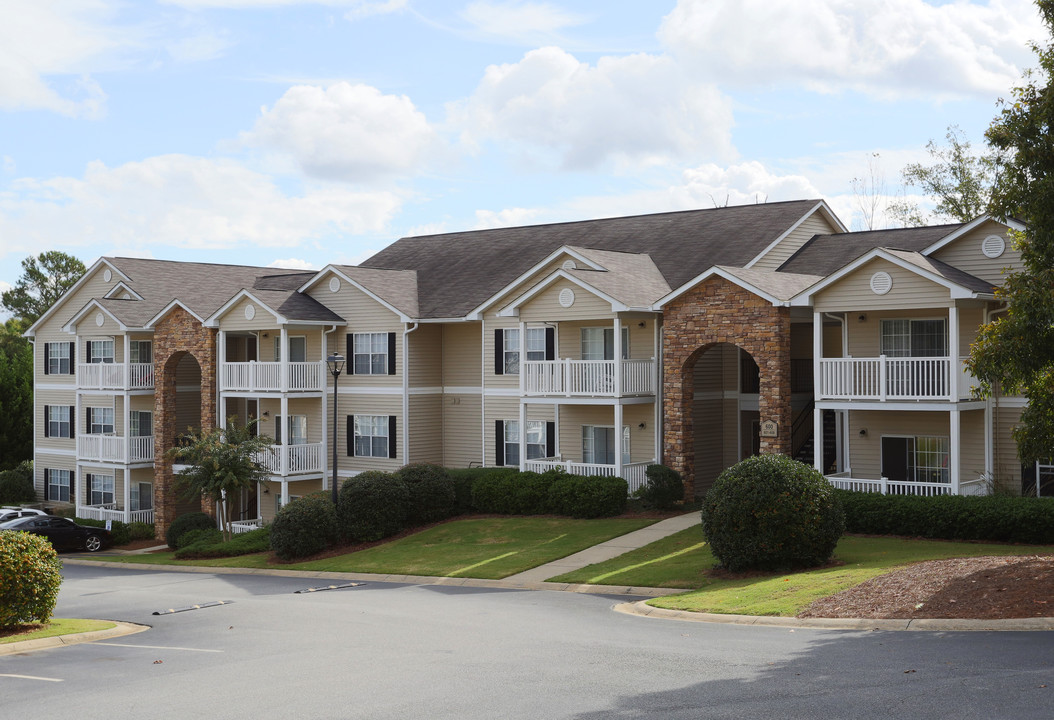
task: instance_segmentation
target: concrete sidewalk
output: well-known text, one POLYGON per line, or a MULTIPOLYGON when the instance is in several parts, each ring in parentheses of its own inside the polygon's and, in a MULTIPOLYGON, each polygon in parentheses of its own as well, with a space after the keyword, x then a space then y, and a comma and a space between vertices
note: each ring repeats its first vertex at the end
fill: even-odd
POLYGON ((693 526, 700 526, 701 522, 699 512, 693 512, 664 520, 647 527, 613 539, 566 557, 505 578, 505 581, 513 583, 541 583, 550 578, 597 563, 605 561, 646 545, 693 526))

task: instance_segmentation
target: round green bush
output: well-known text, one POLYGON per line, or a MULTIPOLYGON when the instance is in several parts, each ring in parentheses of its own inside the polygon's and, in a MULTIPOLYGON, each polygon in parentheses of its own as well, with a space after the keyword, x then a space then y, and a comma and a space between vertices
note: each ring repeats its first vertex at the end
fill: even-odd
POLYGON ((395 472, 408 486, 410 493, 410 500, 408 508, 408 521, 410 525, 416 525, 434 522, 448 518, 453 514, 457 503, 454 481, 442 466, 430 463, 413 463, 401 468, 395 472))
POLYGON ((33 479, 33 466, 32 461, 24 461, 14 468, 0 472, 0 505, 9 504, 16 505, 20 503, 31 503, 36 501, 36 494, 33 479))
POLYGON ((168 546, 174 550, 178 548, 178 543, 181 536, 190 530, 197 529, 206 529, 217 528, 217 521, 203 512, 194 512, 182 515, 176 518, 169 526, 166 532, 166 542, 168 546))
POLYGON ((667 510, 673 508, 680 501, 684 500, 684 488, 683 481, 679 473, 665 465, 653 464, 647 466, 645 472, 648 481, 633 494, 640 498, 646 507, 667 510))
POLYGON ((751 457, 725 470, 703 498, 701 517, 704 534, 713 554, 724 568, 734 571, 753 569, 771 570, 821 565, 829 560, 844 529, 844 514, 834 490, 820 472, 809 466, 781 455, 768 454, 751 457))
POLYGON ((337 519, 340 537, 351 542, 367 542, 381 539, 397 533, 406 527, 410 495, 409 487, 397 474, 378 471, 366 471, 344 481, 338 498, 337 519))
POLYGON ((61 565, 56 552, 49 541, 44 537, 22 532, 0 531, 0 628, 10 628, 25 624, 49 622, 55 606, 61 582, 61 565))
POLYGON ((337 540, 337 520, 336 509, 332 502, 328 493, 317 493, 302 497, 287 504, 279 510, 270 526, 270 542, 272 548, 280 559, 289 560, 300 558, 323 551, 337 540))

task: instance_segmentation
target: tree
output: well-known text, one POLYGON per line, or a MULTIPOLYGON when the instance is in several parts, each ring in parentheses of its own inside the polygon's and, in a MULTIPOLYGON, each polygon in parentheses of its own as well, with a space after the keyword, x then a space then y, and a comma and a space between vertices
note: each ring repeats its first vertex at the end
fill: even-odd
POLYGON ((0 470, 12 469, 33 456, 33 350, 29 342, 9 328, 13 321, 9 320, 5 326, 0 328, 0 470))
MULTIPOLYGON (((997 296, 1007 303, 1007 312, 983 328, 971 352, 970 369, 982 383, 981 392, 990 395, 998 385, 1007 393, 1023 394, 1029 401, 1021 416, 1021 425, 1013 431, 1021 461, 1027 464, 1054 455, 1054 135, 1054 97, 1047 91, 1054 72, 1054 47, 1033 45, 1039 60, 1039 69, 1024 73, 1025 85, 1012 90, 1012 99, 1001 101, 1001 110, 985 135, 993 149, 1006 154, 1001 178, 992 195, 991 210, 996 216, 1021 218, 1027 229, 1013 238, 1021 253, 1023 270, 1008 274, 997 296)), ((1054 0, 1038 0, 1037 4, 1049 31, 1054 32, 1054 0)))
POLYGON ((46 251, 35 257, 29 256, 22 261, 23 273, 11 290, 2 293, 0 297, 0 305, 20 323, 24 331, 43 314, 71 287, 85 274, 86 268, 80 260, 60 251, 46 251))
POLYGON ((189 435, 187 445, 175 447, 168 451, 168 456, 190 466, 176 475, 176 490, 187 499, 203 498, 220 506, 224 541, 231 539, 231 524, 232 504, 225 501, 225 496, 256 487, 257 483, 267 480, 269 472, 259 460, 262 453, 271 453, 272 438, 254 435, 255 419, 244 425, 239 425, 234 418, 230 418, 225 429, 218 428, 189 435))

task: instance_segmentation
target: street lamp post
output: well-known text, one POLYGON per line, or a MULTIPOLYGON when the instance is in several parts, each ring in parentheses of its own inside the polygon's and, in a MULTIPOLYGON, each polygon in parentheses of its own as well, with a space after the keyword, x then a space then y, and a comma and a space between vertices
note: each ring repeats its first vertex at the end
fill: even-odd
POLYGON ((332 467, 331 496, 335 507, 338 500, 337 475, 337 402, 338 396, 337 391, 338 379, 345 365, 345 358, 338 353, 333 353, 327 357, 328 368, 333 377, 333 412, 332 435, 333 439, 332 446, 332 467))

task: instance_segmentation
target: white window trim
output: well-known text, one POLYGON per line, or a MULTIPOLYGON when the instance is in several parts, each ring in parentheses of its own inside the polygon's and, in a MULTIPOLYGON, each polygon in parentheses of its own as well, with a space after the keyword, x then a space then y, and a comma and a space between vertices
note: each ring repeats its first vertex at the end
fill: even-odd
POLYGON ((388 355, 388 332, 362 332, 353 334, 352 346, 353 352, 350 359, 354 375, 388 375, 389 360, 388 355), (359 338, 369 337, 370 352, 359 352, 359 338), (367 364, 368 370, 364 372, 360 370, 356 361, 360 356, 369 358, 367 364), (374 337, 383 338, 383 352, 374 352, 374 337), (373 368, 375 357, 382 357, 381 371, 375 372, 373 368))
POLYGON ((48 405, 48 438, 73 438, 73 433, 72 417, 73 412, 69 405, 48 405), (56 420, 56 410, 65 411, 66 416, 65 420, 56 420), (64 425, 66 431, 63 435, 61 431, 64 425), (60 432, 56 432, 52 427, 57 427, 60 432))
MULTIPOLYGON (((587 429, 611 429, 614 433, 615 425, 582 425, 582 462, 585 464, 592 464, 607 465, 607 463, 599 463, 595 461, 595 449, 591 451, 594 456, 593 459, 586 459, 586 440, 585 435, 587 429)), ((629 425, 623 425, 622 459, 623 465, 630 464, 631 460, 630 444, 632 436, 629 425)))
POLYGON ((114 504, 116 495, 115 488, 115 476, 95 473, 88 473, 87 478, 89 490, 88 505, 114 504), (98 493, 102 502, 94 502, 94 497, 98 493), (97 480, 101 486, 101 490, 96 490, 96 486, 97 480), (107 500, 107 495, 109 495, 109 500, 107 500))
MULTIPOLYGON (((922 435, 892 434, 884 434, 880 436, 879 453, 880 463, 883 455, 882 448, 882 440, 889 438, 910 439, 913 444, 911 450, 912 455, 910 467, 914 478, 908 482, 920 482, 950 484, 950 465, 952 461, 950 451, 950 438, 946 436, 922 435), (945 448, 944 452, 940 453, 946 462, 942 467, 920 466, 918 462, 919 452, 918 447, 920 439, 925 440, 935 439, 943 443, 945 448), (920 467, 923 471, 936 470, 947 474, 947 480, 936 481, 919 478, 920 467)), ((885 468, 881 468, 881 473, 885 476, 885 468)))
POLYGON ((63 502, 71 502, 71 490, 72 470, 48 468, 48 481, 47 493, 48 501, 63 502), (55 483, 56 474, 64 474, 64 481, 59 483, 55 483), (56 489, 61 490, 56 498, 56 489), (65 498, 60 497, 64 494, 65 498))
POLYGON ((116 432, 116 414, 113 407, 105 407, 89 406, 91 424, 86 428, 87 434, 96 435, 114 435, 116 432), (109 414, 110 423, 96 421, 96 416, 101 411, 109 414), (97 426, 104 429, 100 432, 96 432, 92 429, 97 426), (108 424, 112 428, 108 431, 105 430, 108 424))
POLYGON ((91 364, 111 364, 115 362, 116 356, 116 343, 113 337, 107 338, 91 339, 87 340, 91 347, 91 364), (101 346, 105 348, 108 343, 109 355, 96 353, 97 346, 101 346))
POLYGON ((391 441, 388 415, 366 415, 354 414, 354 443, 355 457, 371 457, 388 459, 391 441), (384 437, 384 446, 383 453, 374 453, 374 440, 384 437), (384 435, 374 434, 371 432, 377 429, 376 422, 378 418, 383 419, 384 435), (361 446, 358 440, 369 438, 369 446, 370 452, 366 453, 360 451, 361 446), (360 419, 364 425, 367 418, 369 422, 370 435, 360 433, 360 419))
MULTIPOLYGON (((879 345, 880 353, 883 352, 884 339, 886 336, 883 329, 886 323, 900 321, 908 322, 908 340, 910 345, 911 333, 911 322, 943 321, 944 327, 944 356, 928 356, 931 357, 947 357, 949 354, 950 340, 949 335, 949 325, 948 318, 943 316, 928 316, 926 317, 903 317, 881 318, 879 324, 879 345)), ((909 355, 899 357, 919 357, 914 354, 914 348, 909 347, 909 355)))
POLYGON ((67 375, 71 374, 72 366, 72 360, 69 342, 47 342, 48 362, 45 375, 67 375), (66 365, 65 371, 62 370, 62 361, 65 361, 66 365), (57 354, 55 350, 61 347, 61 352, 57 354), (56 366, 58 369, 51 369, 56 366), (58 361, 57 365, 54 364, 58 361))

